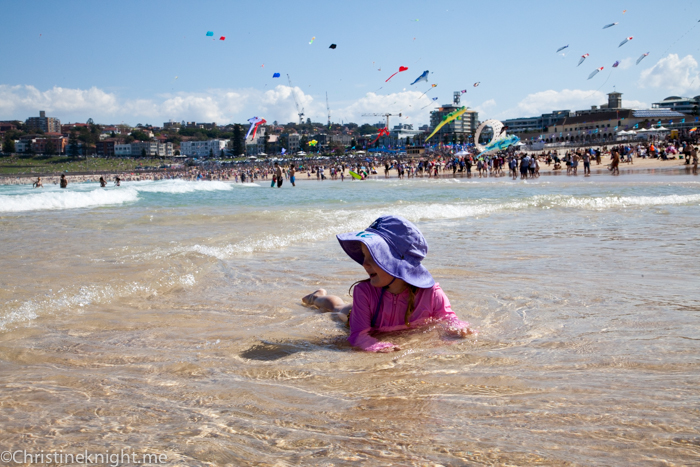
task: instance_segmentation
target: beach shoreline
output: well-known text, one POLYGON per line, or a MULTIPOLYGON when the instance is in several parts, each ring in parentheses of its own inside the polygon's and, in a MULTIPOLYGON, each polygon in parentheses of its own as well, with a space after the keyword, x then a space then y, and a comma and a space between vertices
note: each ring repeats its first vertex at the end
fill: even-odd
MULTIPOLYGON (((65 173, 70 183, 98 182, 100 177, 104 177, 108 184, 112 183, 117 175, 124 181, 143 181, 175 178, 194 181, 196 177, 196 171, 174 170, 165 170, 161 169, 132 172, 120 172, 112 171, 92 173, 65 173)), ((621 162, 620 167, 620 175, 665 172, 672 170, 692 172, 692 165, 686 165, 684 159, 673 159, 665 160, 650 158, 634 158, 633 163, 621 162)), ((32 185, 38 177, 42 178, 43 183, 47 185, 58 184, 61 175, 55 174, 24 174, 0 177, 0 185, 32 185)), ((504 167, 501 174, 491 174, 480 176, 473 166, 472 175, 469 177, 465 171, 454 173, 450 170, 441 170, 437 178, 483 178, 509 176, 508 170, 504 167)), ((568 175, 565 166, 560 169, 554 170, 554 164, 549 165, 541 162, 539 171, 540 175, 568 175)), ((592 160, 591 169, 591 177, 609 174, 609 161, 604 159, 599 166, 592 160)), ((314 173, 309 178, 305 170, 297 172, 296 181, 319 181, 314 173)), ((369 176, 375 179, 385 178, 382 167, 376 166, 377 174, 369 176)), ((398 171, 395 169, 390 169, 388 179, 398 179, 398 171)), ((578 169, 578 174, 569 176, 584 176, 582 163, 578 169)), ((235 183, 235 180, 214 178, 213 180, 235 183)), ((424 174, 413 177, 403 178, 434 178, 424 174)), ((266 178, 253 180, 268 182, 272 178, 269 174, 266 178)), ((334 181, 327 175, 325 181, 334 181)), ((239 171, 243 169, 232 169, 232 171, 239 171)), ((352 178, 346 174, 346 178, 352 178)))

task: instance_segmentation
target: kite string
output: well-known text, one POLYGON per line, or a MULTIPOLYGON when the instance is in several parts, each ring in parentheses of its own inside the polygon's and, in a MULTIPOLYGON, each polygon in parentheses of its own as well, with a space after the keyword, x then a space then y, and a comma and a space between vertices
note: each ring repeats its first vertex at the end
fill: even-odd
POLYGON ((661 58, 663 58, 668 50, 671 48, 684 37, 689 33, 697 26, 697 21, 694 26, 688 30, 681 36, 677 39, 670 45, 667 48, 661 55, 661 58))
POLYGON ((589 98, 590 97, 594 94, 598 92, 607 82, 612 74, 613 70, 611 69, 609 74, 605 81, 602 83, 600 87, 593 91, 588 95, 584 97, 584 100, 589 98))

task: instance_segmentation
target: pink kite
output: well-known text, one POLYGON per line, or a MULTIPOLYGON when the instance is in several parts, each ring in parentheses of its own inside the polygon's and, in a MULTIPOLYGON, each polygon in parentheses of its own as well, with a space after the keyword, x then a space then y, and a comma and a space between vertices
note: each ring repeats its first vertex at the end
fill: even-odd
POLYGON ((399 71, 391 75, 385 82, 388 82, 392 77, 401 72, 407 71, 408 69, 408 67, 402 66, 400 66, 399 71))

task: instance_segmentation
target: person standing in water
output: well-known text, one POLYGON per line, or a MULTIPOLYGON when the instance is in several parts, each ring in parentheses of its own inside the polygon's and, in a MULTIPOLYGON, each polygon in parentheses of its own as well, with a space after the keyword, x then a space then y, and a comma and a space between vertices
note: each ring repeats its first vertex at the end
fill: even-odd
POLYGON ((295 178, 296 168, 294 164, 293 163, 290 167, 289 172, 289 180, 293 187, 295 187, 295 178))
POLYGON ((372 352, 387 352, 400 350, 398 345, 375 338, 375 333, 410 329, 436 321, 444 323, 447 333, 462 337, 475 333, 466 322, 461 321, 452 310, 448 298, 425 267, 420 264, 429 248, 422 234, 414 224, 400 216, 384 216, 377 219, 366 230, 337 235, 339 243, 348 256, 363 267, 369 277, 354 284, 352 304, 346 304, 340 297, 328 295, 324 289, 320 289, 302 298, 302 303, 307 306, 317 307, 322 311, 335 313, 337 318, 348 323, 350 328, 349 342, 353 347, 372 352))
POLYGON ((282 170, 278 162, 274 162, 274 174, 277 178, 277 188, 281 188, 282 185, 284 180, 282 170))
POLYGON ((60 178, 60 188, 67 188, 68 182, 66 178, 65 174, 62 174, 60 178))
POLYGON ((41 181, 41 177, 38 177, 36 181, 33 184, 33 188, 43 188, 43 185, 41 181))
POLYGON ((100 186, 102 187, 106 187, 106 182, 103 176, 101 176, 99 180, 100 186))

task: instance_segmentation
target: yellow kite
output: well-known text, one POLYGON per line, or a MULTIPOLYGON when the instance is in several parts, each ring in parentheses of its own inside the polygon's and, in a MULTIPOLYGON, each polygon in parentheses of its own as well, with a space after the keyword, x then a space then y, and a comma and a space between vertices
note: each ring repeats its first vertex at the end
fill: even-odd
POLYGON ((467 107, 461 107, 461 108, 444 116, 433 132, 427 137, 425 141, 429 140, 429 139, 445 125, 453 121, 458 118, 467 111, 467 107))

